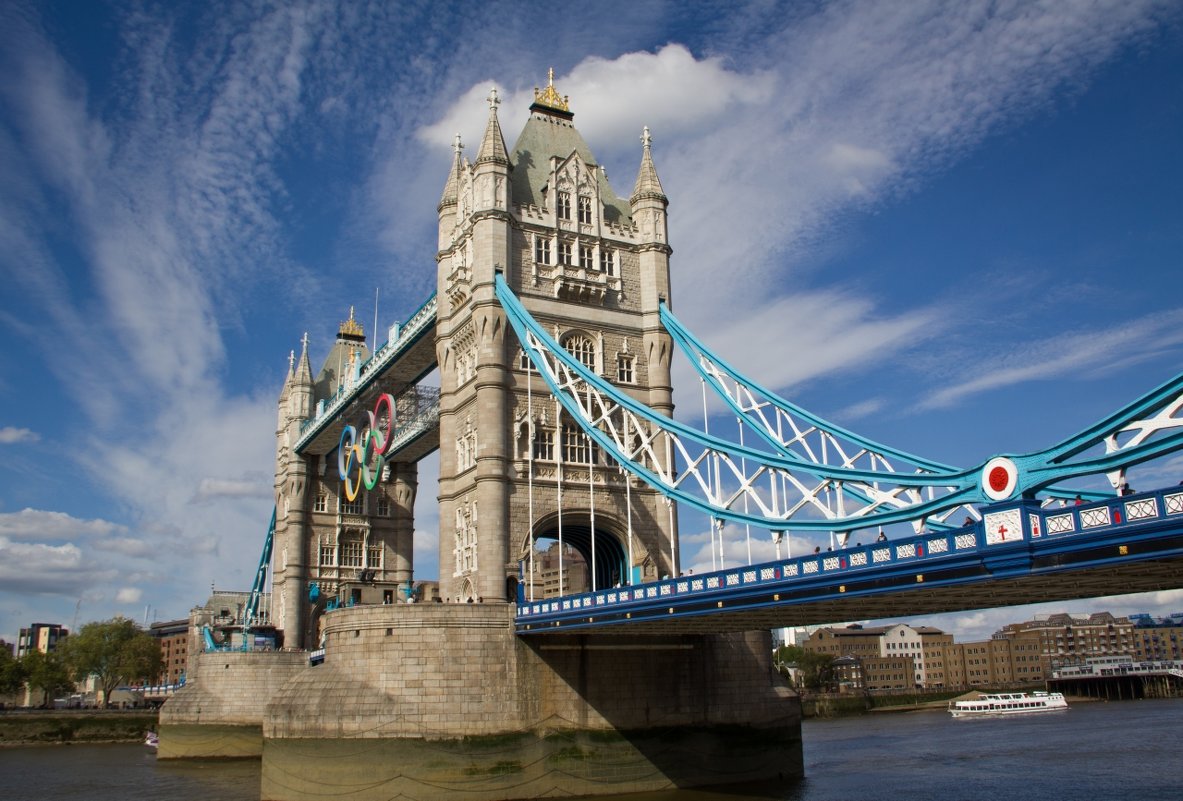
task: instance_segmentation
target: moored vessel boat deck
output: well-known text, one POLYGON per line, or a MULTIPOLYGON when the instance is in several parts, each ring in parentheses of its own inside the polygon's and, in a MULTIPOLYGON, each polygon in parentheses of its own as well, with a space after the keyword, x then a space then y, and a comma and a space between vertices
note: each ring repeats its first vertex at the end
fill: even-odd
POLYGON ((1035 713, 1066 710, 1068 706, 1062 693, 1035 692, 1030 694, 1026 693, 1002 693, 984 694, 976 698, 952 701, 949 706, 949 711, 953 717, 977 717, 1035 713))

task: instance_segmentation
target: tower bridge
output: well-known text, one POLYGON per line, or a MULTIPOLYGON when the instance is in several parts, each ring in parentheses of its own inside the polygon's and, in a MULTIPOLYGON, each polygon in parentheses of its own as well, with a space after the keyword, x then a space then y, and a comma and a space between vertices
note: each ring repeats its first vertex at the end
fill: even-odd
POLYGON ((1128 494, 1127 470, 1183 448, 1183 376, 1178 376, 1071 438, 1038 452, 996 456, 968 469, 942 464, 837 427, 742 375, 680 323, 673 311, 666 198, 646 128, 632 194, 619 197, 574 124, 574 113, 552 84, 536 92, 528 120, 512 149, 504 143, 494 89, 484 134, 470 162, 458 136, 438 211, 437 290, 371 354, 352 314, 314 375, 307 336, 291 361, 278 406, 271 617, 289 650, 272 659, 257 653, 207 652, 162 714, 162 758, 264 751, 263 798, 295 800, 332 793, 348 798, 513 798, 605 794, 790 777, 802 774, 798 703, 769 663, 771 627, 908 615, 1179 586, 1183 556, 1183 491, 1173 488, 1128 494), (419 461, 439 450, 439 595, 443 603, 398 603, 414 580, 413 537, 419 461), (727 526, 777 542, 778 559, 689 574, 679 554, 678 515, 706 516, 720 566, 727 526), (670 362, 681 353, 709 390, 736 421, 734 436, 674 419, 670 362), (544 597, 532 563, 543 540, 574 548, 589 567, 590 591, 544 597), (830 532, 835 550, 779 558, 794 532, 830 532), (1113 493, 1075 491, 1071 480, 1105 474, 1113 493), (355 740, 367 740, 366 782, 357 782, 355 740), (324 663, 311 668, 291 651, 323 647, 324 663))

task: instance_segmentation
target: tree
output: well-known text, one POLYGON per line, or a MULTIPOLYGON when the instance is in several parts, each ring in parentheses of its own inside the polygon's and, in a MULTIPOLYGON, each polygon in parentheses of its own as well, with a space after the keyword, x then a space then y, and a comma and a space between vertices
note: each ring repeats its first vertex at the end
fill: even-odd
POLYGON ((43 693, 42 706, 49 707, 52 698, 64 693, 71 692, 74 688, 69 672, 59 653, 55 652, 44 653, 33 649, 21 658, 21 668, 31 690, 39 690, 43 693))
POLYGON ((820 690, 828 690, 833 681, 833 656, 807 650, 799 646, 784 645, 778 649, 775 656, 776 664, 794 664, 798 669, 802 685, 807 689, 820 690))
POLYGON ((118 686, 137 680, 153 680, 159 675, 162 664, 161 650, 158 642, 129 619, 116 617, 109 620, 85 624, 80 631, 72 635, 60 646, 66 663, 77 680, 81 681, 90 676, 95 676, 103 693, 104 705, 108 705, 111 694, 118 686))
POLYGON ((14 657, 7 647, 0 647, 0 695, 9 695, 17 692, 24 684, 26 677, 21 662, 14 657))

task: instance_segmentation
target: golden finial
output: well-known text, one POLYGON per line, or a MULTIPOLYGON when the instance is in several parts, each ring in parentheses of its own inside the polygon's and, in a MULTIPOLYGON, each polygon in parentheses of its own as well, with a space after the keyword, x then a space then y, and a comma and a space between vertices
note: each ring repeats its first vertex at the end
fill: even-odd
POLYGON ((534 93, 535 103, 553 108, 565 112, 569 112, 568 97, 559 95, 555 89, 553 83, 553 68, 548 69, 548 87, 542 92, 535 86, 534 93))
POLYGON ((341 336, 355 337, 364 339, 364 329, 355 319, 354 307, 351 305, 349 319, 341 323, 339 328, 338 335, 341 336))

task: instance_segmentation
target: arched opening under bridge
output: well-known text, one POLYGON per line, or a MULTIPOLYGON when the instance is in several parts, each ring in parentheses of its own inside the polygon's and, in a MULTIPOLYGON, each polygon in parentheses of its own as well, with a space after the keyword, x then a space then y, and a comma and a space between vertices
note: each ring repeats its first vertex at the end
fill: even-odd
MULTIPOLYGON (((542 518, 535 524, 533 598, 559 596, 561 575, 561 595, 628 584, 628 559, 627 538, 618 522, 605 515, 596 514, 593 528, 591 514, 586 511, 564 511, 560 527, 559 515, 553 514, 542 518), (562 555, 561 567, 559 561, 560 550, 562 555)), ((525 564, 522 584, 527 597, 531 597, 531 583, 530 564, 525 564)))

